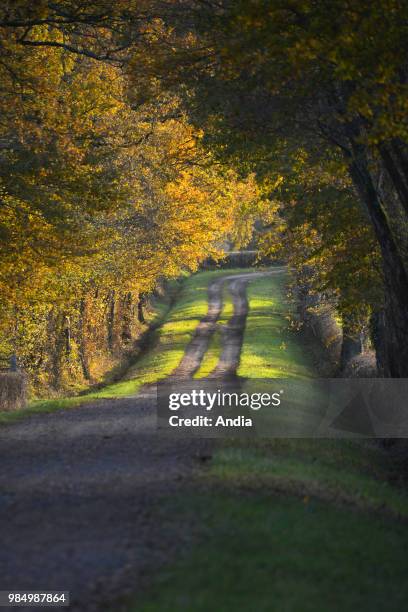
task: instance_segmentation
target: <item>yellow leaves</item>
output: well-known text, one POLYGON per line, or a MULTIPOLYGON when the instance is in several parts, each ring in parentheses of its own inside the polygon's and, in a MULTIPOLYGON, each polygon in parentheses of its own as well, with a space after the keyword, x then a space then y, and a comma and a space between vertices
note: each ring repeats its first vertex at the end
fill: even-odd
MULTIPOLYGON (((243 245, 250 239, 261 196, 255 177, 240 178, 234 171, 217 165, 201 146, 204 132, 190 125, 181 111, 178 97, 169 95, 140 107, 129 97, 131 62, 127 73, 112 65, 69 54, 62 50, 45 46, 22 48, 12 36, 3 41, 11 58, 9 67, 0 66, 0 77, 11 92, 11 97, 0 96, 0 108, 5 118, 0 127, 0 138, 8 142, 12 133, 17 147, 4 161, 6 168, 0 213, 0 307, 5 309, 4 321, 11 324, 14 304, 22 311, 45 317, 51 308, 63 312, 73 307, 89 288, 151 291, 162 276, 177 276, 184 269, 195 270, 205 257, 218 255, 226 238, 243 245), (17 71, 22 84, 21 89, 15 87, 8 68, 17 71)), ((145 33, 153 43, 165 39, 173 43, 175 34, 155 21, 145 33)), ((38 27, 30 32, 31 40, 62 42, 61 33, 38 27)), ((197 39, 191 34, 182 43, 193 49, 197 39)))

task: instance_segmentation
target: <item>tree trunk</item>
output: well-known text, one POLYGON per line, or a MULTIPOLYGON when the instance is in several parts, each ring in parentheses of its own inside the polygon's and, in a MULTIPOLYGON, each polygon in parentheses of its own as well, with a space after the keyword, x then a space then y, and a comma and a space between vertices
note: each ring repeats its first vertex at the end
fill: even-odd
POLYGON ((65 319, 65 315, 51 310, 48 316, 48 326, 50 342, 49 347, 50 371, 50 381, 53 387, 57 389, 60 387, 63 364, 64 349, 66 349, 65 319))
POLYGON ((70 355, 71 351, 71 326, 70 317, 65 315, 64 320, 64 326, 65 346, 65 350, 67 355, 70 355))
POLYGON ((391 180, 393 186, 403 209, 408 216, 408 177, 405 158, 396 143, 392 146, 382 144, 379 148, 382 160, 385 168, 391 180))
POLYGON ((108 349, 113 352, 114 346, 114 339, 115 309, 115 291, 111 290, 108 295, 108 304, 107 327, 107 339, 108 349))
POLYGON ((371 337, 375 348, 376 356, 377 368, 380 376, 384 376, 384 373, 387 368, 387 365, 389 361, 386 323, 385 310, 380 310, 373 313, 370 324, 371 330, 371 337))
POLYGON ((351 177, 361 198, 365 203, 381 249, 383 265, 385 292, 385 298, 384 319, 386 332, 381 352, 385 361, 380 366, 385 377, 408 377, 408 278, 403 259, 390 228, 375 187, 370 174, 362 145, 353 144, 354 157, 349 166, 351 177))
POLYGON ((79 309, 79 356, 82 370, 84 378, 89 381, 91 380, 91 377, 86 344, 87 339, 86 326, 87 307, 86 296, 80 300, 79 309))
POLYGON ((145 324, 145 320, 143 308, 144 308, 146 301, 146 297, 144 293, 140 293, 138 297, 137 311, 138 313, 138 321, 143 324, 145 324))
POLYGON ((133 293, 129 292, 123 296, 122 301, 122 328, 121 337, 123 343, 128 343, 132 338, 132 294, 133 293))

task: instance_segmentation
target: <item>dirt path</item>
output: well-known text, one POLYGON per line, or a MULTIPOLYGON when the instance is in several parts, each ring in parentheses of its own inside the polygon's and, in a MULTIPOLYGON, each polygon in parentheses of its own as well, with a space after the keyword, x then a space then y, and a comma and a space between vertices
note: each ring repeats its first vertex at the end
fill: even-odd
MULTIPOLYGON (((159 437, 155 428, 154 395, 147 388, 136 398, 104 401, 76 409, 35 416, 0 429, 0 521, 2 536, 0 551, 0 589, 70 590, 74 609, 85 610, 106 609, 106 601, 127 591, 135 592, 148 574, 157 569, 164 560, 172 557, 181 548, 189 530, 180 530, 176 521, 158 521, 155 517, 162 498, 188 484, 191 473, 208 451, 208 440, 173 440, 159 437)), ((234 314, 226 329, 221 358, 215 372, 218 376, 227 376, 236 372, 247 310, 245 285, 254 275, 224 276, 210 285, 208 314, 200 323, 181 363, 173 375, 188 377, 198 368, 222 308, 222 285, 229 281, 234 302, 234 314)))
POLYGON ((119 400, 36 417, 2 428, 0 432, 1 469, 0 482, 0 523, 1 527, 0 568, 0 589, 71 590, 75 610, 107 609, 103 602, 129 589, 136 590, 145 573, 158 566, 180 546, 180 536, 170 516, 168 525, 153 520, 162 497, 174 493, 184 485, 205 449, 203 441, 161 439, 156 432, 153 399, 141 398, 119 400))
POLYGON ((220 359, 216 367, 210 375, 211 378, 230 378, 235 376, 239 363, 240 355, 248 310, 248 301, 246 295, 246 289, 248 282, 262 276, 281 273, 284 268, 277 268, 273 271, 228 275, 215 279, 208 287, 208 311, 197 327, 193 337, 186 349, 183 357, 179 365, 173 372, 169 378, 185 379, 193 376, 200 366, 212 336, 216 329, 217 321, 221 313, 223 304, 222 299, 223 287, 227 283, 233 302, 234 314, 223 329, 222 348, 220 359))
POLYGON ((209 284, 208 291, 208 308, 207 315, 201 320, 196 329, 193 337, 186 349, 183 357, 179 365, 171 374, 170 378, 178 378, 182 379, 191 378, 199 368, 202 360, 207 349, 211 337, 215 330, 217 322, 222 310, 222 296, 223 286, 228 276, 222 277, 214 280, 209 284))
POLYGON ((261 272, 256 273, 237 275, 225 278, 233 301, 234 314, 222 330, 222 349, 219 361, 216 367, 210 375, 209 378, 225 378, 230 379, 236 377, 244 335, 246 319, 248 312, 248 302, 246 290, 248 282, 262 276, 274 273, 275 272, 261 272))

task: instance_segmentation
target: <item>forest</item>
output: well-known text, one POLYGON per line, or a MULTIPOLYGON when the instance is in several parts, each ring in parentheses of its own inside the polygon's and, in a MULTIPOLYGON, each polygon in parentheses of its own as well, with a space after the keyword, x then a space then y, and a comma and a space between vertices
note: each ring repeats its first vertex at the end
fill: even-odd
POLYGON ((270 612, 401 612, 407 609, 408 529, 408 3, 404 0, 3 0, 0 4, 0 457, 0 608, 37 603, 41 588, 47 605, 82 611, 165 612, 270 612))
POLYGON ((164 280, 179 275, 182 270, 195 270, 203 259, 217 255, 224 240, 246 241, 260 194, 253 172, 241 175, 230 167, 222 167, 202 145, 202 132, 193 125, 176 94, 140 103, 136 99, 142 88, 130 79, 134 43, 148 26, 149 18, 141 19, 139 3, 91 3, 5 2, 1 9, 1 206, 0 219, 1 253, 0 353, 5 357, 15 354, 20 367, 30 373, 35 388, 48 391, 68 387, 76 381, 92 381, 117 362, 143 324, 143 310, 136 306, 164 280))
POLYGON ((285 258, 301 283, 334 306, 349 342, 374 345, 381 376, 407 376, 408 298, 407 231, 408 197, 407 112, 407 5, 395 0, 307 2, 116 1, 79 2, 3 2, 0 17, 1 55, 1 277, 1 355, 15 354, 22 367, 31 373, 36 386, 60 389, 74 380, 97 378, 129 344, 138 328, 137 303, 165 279, 196 268, 208 256, 217 256, 226 240, 239 247, 251 240, 254 222, 258 219, 257 242, 263 254, 285 258))
POLYGON ((408 299, 407 228, 408 202, 407 107, 407 3, 396 0, 343 1, 239 2, 205 0, 58 2, 3 1, 0 11, 1 61, 1 203, 0 214, 1 257, 0 352, 3 358, 15 355, 38 389, 57 389, 96 379, 116 362, 137 335, 144 314, 136 306, 165 280, 195 268, 209 256, 220 256, 226 242, 239 248, 254 239, 263 255, 285 259, 300 284, 333 306, 342 325, 344 341, 355 347, 370 345, 375 349, 380 374, 387 377, 407 376, 408 299))

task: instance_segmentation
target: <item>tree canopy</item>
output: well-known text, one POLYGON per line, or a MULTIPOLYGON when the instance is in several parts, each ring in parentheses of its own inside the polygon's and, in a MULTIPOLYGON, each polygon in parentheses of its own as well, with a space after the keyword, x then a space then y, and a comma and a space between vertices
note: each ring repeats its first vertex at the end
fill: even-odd
POLYGON ((375 345, 379 366, 385 376, 407 376, 408 352, 408 262, 407 43, 408 6, 400 0, 329 0, 152 0, 38 1, 4 1, 0 10, 0 108, 0 238, 1 337, 4 351, 17 351, 25 367, 48 369, 51 349, 55 381, 60 377, 62 360, 70 360, 75 350, 84 376, 91 377, 86 337, 90 328, 107 329, 109 351, 129 337, 128 313, 139 296, 154 289, 162 277, 176 276, 184 269, 194 270, 205 257, 217 254, 226 238, 242 245, 250 239, 255 220, 262 252, 286 258, 299 281, 328 298, 340 315, 346 333, 358 334, 365 330, 375 345))
POLYGON ((129 88, 129 80, 118 57, 121 28, 133 29, 126 12, 129 3, 46 3, 15 2, 3 5, 0 21, 1 53, 0 70, 1 76, 0 171, 1 193, 0 218, 0 273, 2 353, 16 352, 22 365, 49 384, 62 385, 64 372, 74 368, 73 376, 92 377, 91 356, 107 342, 111 351, 130 341, 134 307, 141 295, 153 291, 161 279, 178 276, 182 270, 195 270, 203 259, 221 254, 221 245, 225 239, 248 238, 259 191, 253 175, 239 176, 234 170, 221 167, 201 145, 202 133, 190 123, 176 96, 136 106, 129 88))
MULTIPOLYGON (((291 184, 294 173, 299 186, 304 183, 305 169, 323 167, 326 158, 335 160, 337 166, 333 183, 349 183, 350 196, 363 207, 358 225, 370 224, 363 252, 355 240, 356 260, 360 261, 362 275, 373 252, 369 236, 373 231, 381 257, 381 279, 384 285, 384 298, 372 304, 372 323, 380 368, 385 375, 402 376, 406 374, 406 339, 408 334, 407 197, 407 4, 396 0, 378 0, 366 2, 299 0, 284 2, 277 0, 230 1, 192 3, 187 17, 175 27, 171 20, 151 21, 150 26, 155 32, 150 46, 144 41, 138 42, 146 83, 143 96, 150 86, 151 96, 158 96, 158 87, 183 95, 194 121, 204 127, 207 143, 224 159, 239 159, 244 169, 253 168, 272 185, 291 184)), ((348 237, 356 232, 355 215, 341 216, 342 195, 334 189, 328 203, 343 219, 342 233, 349 250, 351 243, 348 237)), ((314 224, 316 199, 309 190, 312 200, 308 211, 303 207, 308 222, 314 224)), ((316 241, 324 240, 322 224, 316 241)), ((346 259, 343 278, 350 274, 346 259)), ((290 207, 283 213, 291 216, 290 207)))

